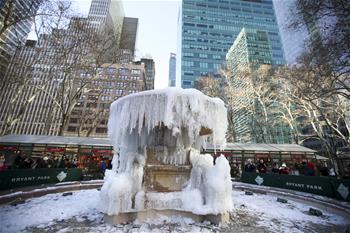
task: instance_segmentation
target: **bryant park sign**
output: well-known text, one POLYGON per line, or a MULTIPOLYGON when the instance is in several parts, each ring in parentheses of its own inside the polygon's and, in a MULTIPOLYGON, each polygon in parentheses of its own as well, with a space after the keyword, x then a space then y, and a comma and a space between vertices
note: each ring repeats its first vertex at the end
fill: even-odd
POLYGON ((242 172, 241 181, 245 183, 281 188, 288 189, 320 195, 338 199, 348 201, 350 202, 350 180, 338 179, 331 177, 302 176, 287 175, 271 174, 253 173, 247 172, 242 172))
POLYGON ((23 169, 9 170, 0 172, 0 190, 8 189, 25 186, 30 186, 43 184, 64 182, 71 181, 76 181, 81 180, 82 173, 81 169, 74 168, 70 169, 60 169, 45 168, 41 169, 23 169))

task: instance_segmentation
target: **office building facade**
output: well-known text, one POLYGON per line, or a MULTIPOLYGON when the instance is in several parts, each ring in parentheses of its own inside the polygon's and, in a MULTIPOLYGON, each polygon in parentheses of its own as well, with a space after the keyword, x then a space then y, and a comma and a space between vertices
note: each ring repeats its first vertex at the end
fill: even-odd
POLYGON ((146 75, 145 64, 130 63, 128 64, 104 64, 97 68, 97 74, 84 71, 81 71, 80 76, 83 78, 89 78, 94 77, 90 87, 92 90, 81 97, 72 112, 68 126, 65 130, 64 135, 69 136, 103 137, 107 137, 107 126, 109 115, 110 104, 119 98, 126 95, 142 91, 146 89, 146 75))
MULTIPOLYGON (((77 128, 74 124, 75 120, 65 119, 63 112, 70 108, 66 103, 78 101, 73 110, 77 108, 88 115, 101 114, 102 119, 105 116, 107 105, 120 96, 147 89, 147 85, 153 88, 155 75, 146 82, 146 65, 132 63, 134 41, 129 49, 120 49, 118 44, 109 44, 114 55, 119 53, 121 56, 114 57, 108 65, 104 62, 109 59, 111 54, 96 52, 100 48, 99 44, 90 44, 94 41, 96 34, 104 36, 99 30, 105 30, 104 27, 119 29, 116 25, 111 23, 116 17, 111 14, 121 1, 93 0, 88 18, 71 18, 68 29, 54 29, 52 34, 44 34, 40 36, 38 43, 29 40, 26 46, 18 49, 10 64, 6 77, 7 82, 0 94, 0 134, 61 135, 65 133, 78 136, 106 136, 106 124, 104 120, 91 122, 91 119, 85 119, 82 128, 77 128), (105 73, 110 71, 109 80, 105 80, 105 73), (114 60, 120 60, 120 65, 113 63, 114 60), (108 15, 103 17, 103 11, 108 15)), ((148 68, 154 72, 154 62, 148 68)), ((95 120, 100 119, 96 115, 95 120)))
POLYGON ((179 57, 181 62, 180 66, 181 86, 185 88, 193 87, 197 78, 201 76, 206 76, 211 73, 216 73, 225 60, 226 54, 243 27, 247 30, 253 29, 258 30, 265 31, 267 35, 272 57, 272 65, 281 65, 285 63, 282 45, 280 37, 272 0, 204 0, 200 1, 188 0, 183 0, 179 17, 180 37, 179 46, 181 46, 179 57))
MULTIPOLYGON (((234 91, 239 94, 233 96, 235 104, 232 107, 233 127, 235 134, 235 141, 239 142, 278 143, 291 143, 292 141, 288 126, 284 125, 280 122, 270 122, 274 125, 269 125, 267 130, 264 120, 264 115, 259 103, 257 102, 256 93, 262 95, 266 94, 271 86, 276 84, 269 82, 265 90, 260 90, 261 86, 255 89, 255 85, 260 85, 261 81, 256 84, 255 79, 244 73, 256 70, 270 67, 273 63, 272 53, 268 38, 268 32, 258 29, 247 29, 243 28, 226 55, 226 61, 227 67, 230 72, 229 82, 234 91)), ((278 117, 274 116, 275 112, 269 112, 268 115, 273 116, 271 119, 278 119, 278 117)), ((270 107, 277 110, 277 105, 272 104, 270 107)))
POLYGON ((292 17, 293 11, 295 7, 296 0, 290 0, 286 1, 282 0, 273 0, 277 20, 280 31, 286 62, 288 64, 297 64, 297 59, 305 50, 305 42, 309 37, 308 28, 304 26, 298 29, 293 29, 289 27, 290 19, 292 17))
POLYGON ((152 90, 154 89, 155 73, 155 63, 153 59, 151 58, 141 58, 140 61, 142 63, 145 65, 145 84, 146 82, 145 90, 152 90))
POLYGON ((24 44, 31 29, 32 19, 35 15, 42 1, 43 0, 34 0, 30 1, 24 0, 2 0, 0 4, 0 59, 0 80, 3 79, 8 65, 18 46, 24 45, 24 44))
POLYGON ((121 36, 120 45, 120 49, 126 49, 131 51, 133 55, 135 52, 135 48, 137 39, 138 25, 138 18, 136 18, 124 17, 123 20, 122 32, 121 36))
POLYGON ((169 81, 168 86, 171 87, 175 87, 176 85, 176 54, 174 53, 170 53, 169 66, 169 81))

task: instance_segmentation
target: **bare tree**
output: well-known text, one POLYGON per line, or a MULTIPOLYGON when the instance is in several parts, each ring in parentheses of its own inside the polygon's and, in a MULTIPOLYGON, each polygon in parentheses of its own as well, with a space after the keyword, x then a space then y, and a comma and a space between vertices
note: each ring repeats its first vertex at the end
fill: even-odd
POLYGON ((350 44, 348 39, 350 36, 350 3, 346 0, 326 0, 322 1, 304 0, 297 0, 290 21, 290 29, 297 29, 306 26, 310 34, 307 45, 307 51, 300 57, 299 61, 301 68, 314 73, 313 77, 309 76, 308 83, 317 82, 324 82, 322 89, 316 90, 313 88, 309 91, 318 92, 317 96, 324 97, 330 96, 334 94, 339 94, 344 96, 345 98, 350 99, 350 44))
POLYGON ((276 73, 279 79, 283 81, 282 90, 283 94, 279 100, 282 107, 282 116, 291 127, 295 129, 294 136, 298 138, 299 143, 306 143, 311 140, 319 142, 322 148, 324 155, 330 158, 333 164, 335 164, 336 155, 341 151, 343 147, 348 147, 349 143, 349 123, 347 120, 348 109, 347 108, 348 100, 343 94, 335 92, 331 95, 320 94, 319 90, 324 90, 327 85, 331 85, 327 79, 321 81, 317 81, 317 72, 311 69, 306 69, 305 66, 296 66, 292 67, 285 67, 281 68, 276 73))
POLYGON ((87 18, 82 18, 72 17, 70 7, 70 3, 65 1, 58 1, 53 5, 47 5, 46 9, 47 14, 42 14, 40 19, 37 19, 35 28, 38 33, 47 32, 39 35, 37 45, 32 48, 23 47, 23 51, 30 50, 26 58, 19 49, 19 58, 25 58, 26 63, 23 63, 23 59, 18 61, 14 60, 17 66, 25 65, 20 76, 16 75, 16 65, 12 70, 14 75, 9 75, 7 82, 6 88, 13 87, 10 103, 6 105, 13 109, 7 109, 5 123, 5 128, 1 131, 5 134, 12 131, 14 126, 26 117, 27 114, 33 114, 35 109, 42 108, 48 108, 41 113, 46 116, 45 125, 45 130, 46 134, 52 134, 52 131, 57 131, 59 135, 63 135, 68 126, 71 114, 79 99, 86 94, 92 92, 100 92, 102 89, 93 84, 99 78, 98 67, 105 63, 108 55, 109 62, 113 62, 117 60, 120 53, 116 48, 119 38, 115 31, 110 29, 96 30, 87 18), (42 99, 47 99, 45 107, 39 104, 42 99), (54 123, 57 125, 53 129, 54 123))
MULTIPOLYGON (((268 65, 261 65, 258 69, 254 69, 247 67, 238 67, 233 73, 229 69, 226 75, 228 79, 228 86, 226 89, 226 96, 229 96, 228 104, 232 110, 234 128, 242 128, 242 124, 246 125, 244 130, 240 130, 243 132, 250 132, 250 139, 244 139, 249 141, 254 140, 258 142, 271 143, 276 143, 278 139, 279 130, 284 127, 284 121, 281 119, 278 98, 279 84, 278 80, 274 75, 274 70, 268 65)), ((236 131, 237 138, 243 137, 236 131)))
POLYGON ((207 76, 203 76, 197 79, 196 82, 196 89, 200 90, 201 91, 205 94, 212 97, 219 97, 223 94, 220 87, 220 80, 216 78, 213 77, 213 75, 209 75, 207 76))

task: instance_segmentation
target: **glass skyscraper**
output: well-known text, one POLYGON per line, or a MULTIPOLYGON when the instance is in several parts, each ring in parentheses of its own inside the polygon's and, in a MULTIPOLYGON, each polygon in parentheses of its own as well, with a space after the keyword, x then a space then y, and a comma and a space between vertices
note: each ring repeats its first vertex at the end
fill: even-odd
POLYGON ((280 65, 285 63, 282 46, 272 0, 183 0, 179 18, 180 33, 179 50, 180 62, 179 67, 182 71, 177 74, 181 77, 181 85, 184 89, 193 87, 197 78, 201 76, 205 76, 211 73, 215 74, 225 60, 226 54, 240 32, 244 27, 248 31, 252 29, 267 32, 267 38, 271 53, 272 61, 272 65, 280 65))
POLYGON ((288 27, 290 18, 292 17, 293 9, 295 9, 296 0, 273 0, 274 6, 279 27, 284 50, 286 62, 289 64, 297 64, 297 59, 305 50, 305 40, 309 39, 309 34, 308 30, 306 26, 304 26, 298 29, 292 29, 288 27))
POLYGON ((169 66, 169 75, 168 86, 171 87, 175 87, 176 85, 176 54, 174 53, 170 53, 169 66))

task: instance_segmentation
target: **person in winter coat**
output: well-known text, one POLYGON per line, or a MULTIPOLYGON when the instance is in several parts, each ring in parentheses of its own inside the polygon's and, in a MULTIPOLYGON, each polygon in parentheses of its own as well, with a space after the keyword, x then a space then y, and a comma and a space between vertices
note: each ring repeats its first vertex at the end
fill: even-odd
POLYGON ((2 171, 6 171, 7 170, 7 166, 5 164, 5 156, 1 155, 0 156, 0 173, 2 171))
POLYGON ((279 173, 279 167, 277 163, 275 162, 274 161, 272 169, 272 173, 279 173))
POLYGON ((254 164, 252 163, 251 159, 248 159, 244 169, 245 172, 256 172, 256 168, 254 164))
POLYGON ((284 162, 281 167, 279 169, 279 174, 284 174, 288 175, 289 173, 289 169, 284 162))
POLYGON ((260 173, 266 173, 267 169, 265 164, 263 160, 261 158, 258 165, 257 164, 257 169, 259 172, 260 173))
POLYGON ((305 169, 305 175, 308 176, 315 176, 315 166, 312 162, 308 162, 305 169))

